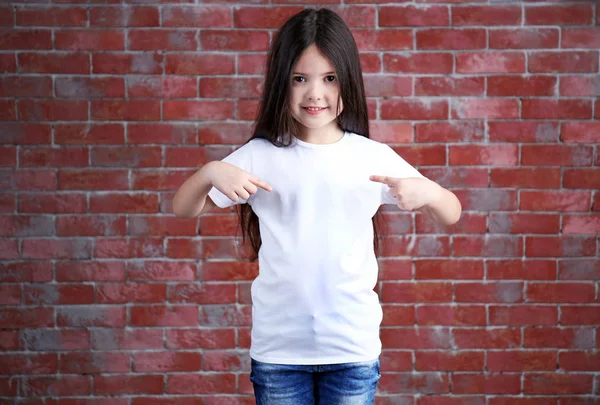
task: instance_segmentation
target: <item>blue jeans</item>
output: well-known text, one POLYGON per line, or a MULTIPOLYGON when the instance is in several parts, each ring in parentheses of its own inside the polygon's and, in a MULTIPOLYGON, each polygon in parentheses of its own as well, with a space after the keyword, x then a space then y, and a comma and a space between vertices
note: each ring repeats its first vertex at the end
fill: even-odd
POLYGON ((288 365, 264 363, 251 359, 251 371, 250 378, 252 382, 257 405, 370 405, 374 404, 376 386, 380 376, 380 359, 364 362, 324 365, 288 365))

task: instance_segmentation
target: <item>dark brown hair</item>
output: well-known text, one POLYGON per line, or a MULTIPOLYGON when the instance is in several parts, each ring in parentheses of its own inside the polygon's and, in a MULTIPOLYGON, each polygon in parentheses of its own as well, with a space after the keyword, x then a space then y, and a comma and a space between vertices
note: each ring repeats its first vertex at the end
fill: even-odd
MULTIPOLYGON (((253 134, 249 141, 256 138, 264 138, 277 147, 285 147, 290 145, 294 135, 298 133, 297 124, 289 110, 289 90, 291 82, 292 69, 303 52, 313 43, 335 68, 343 110, 337 117, 337 123, 342 130, 369 137, 368 111, 358 49, 349 28, 340 16, 328 9, 306 9, 291 17, 280 29, 271 45, 267 58, 266 70, 263 93, 254 127, 253 134)), ((241 204, 239 208, 240 221, 244 242, 249 241, 254 254, 252 258, 256 260, 261 243, 258 218, 249 204, 241 204)), ((376 222, 374 217, 375 238, 374 243, 377 250, 378 241, 376 222)))

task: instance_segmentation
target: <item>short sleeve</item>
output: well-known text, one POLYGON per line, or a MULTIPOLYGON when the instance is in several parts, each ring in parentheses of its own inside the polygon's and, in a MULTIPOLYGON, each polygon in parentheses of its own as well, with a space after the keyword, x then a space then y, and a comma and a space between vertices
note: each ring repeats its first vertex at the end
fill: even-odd
MULTIPOLYGON (((395 152, 392 148, 385 144, 384 143, 380 157, 379 155, 381 172, 377 174, 380 175, 398 178, 409 178, 413 177, 426 178, 420 172, 395 152)), ((389 187, 385 184, 381 184, 382 187, 381 192, 381 204, 396 204, 396 201, 390 197, 388 193, 389 187)))
MULTIPOLYGON (((252 154, 251 154, 253 142, 248 142, 220 161, 222 161, 234 165, 252 174, 252 154)), ((208 194, 212 201, 220 208, 226 208, 233 205, 246 203, 246 200, 240 199, 236 203, 231 199, 214 187, 212 187, 208 194)))

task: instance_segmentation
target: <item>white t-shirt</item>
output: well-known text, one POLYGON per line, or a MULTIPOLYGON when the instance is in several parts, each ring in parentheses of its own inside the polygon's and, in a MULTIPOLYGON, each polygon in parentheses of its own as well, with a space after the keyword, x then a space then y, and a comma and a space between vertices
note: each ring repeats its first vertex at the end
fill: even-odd
MULTIPOLYGON (((258 255, 259 273, 251 288, 253 307, 250 357, 268 363, 316 365, 366 361, 377 358, 382 350, 379 335, 382 311, 377 294, 373 290, 377 282, 378 266, 373 246, 372 218, 382 203, 396 204, 387 192, 388 186, 370 180, 369 175, 384 175, 402 178, 423 176, 388 146, 359 135, 347 132, 337 143, 318 145, 295 139, 290 147, 277 147, 263 139, 253 139, 222 160, 241 168, 272 185, 271 193, 261 189, 247 200, 258 217, 262 244, 258 255)), ((235 203, 214 187, 208 194, 217 206, 224 208, 235 203)))

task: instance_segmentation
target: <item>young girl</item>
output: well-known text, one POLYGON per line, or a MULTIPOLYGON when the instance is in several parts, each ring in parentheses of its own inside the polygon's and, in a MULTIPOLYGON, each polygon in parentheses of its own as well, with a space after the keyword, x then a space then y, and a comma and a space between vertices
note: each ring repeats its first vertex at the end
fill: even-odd
POLYGON ((381 306, 374 290, 378 274, 372 220, 381 204, 396 204, 403 210, 419 210, 446 224, 458 221, 462 209, 454 194, 427 179, 386 145, 369 139, 368 115, 358 51, 350 30, 339 16, 326 9, 307 9, 289 19, 279 31, 269 51, 263 97, 252 137, 247 143, 221 161, 210 162, 183 183, 174 197, 173 208, 177 216, 191 218, 211 210, 240 204, 242 230, 258 257, 259 275, 252 284, 253 320, 251 350, 251 375, 257 404, 280 405, 324 404, 328 405, 373 404, 379 372, 381 306))

